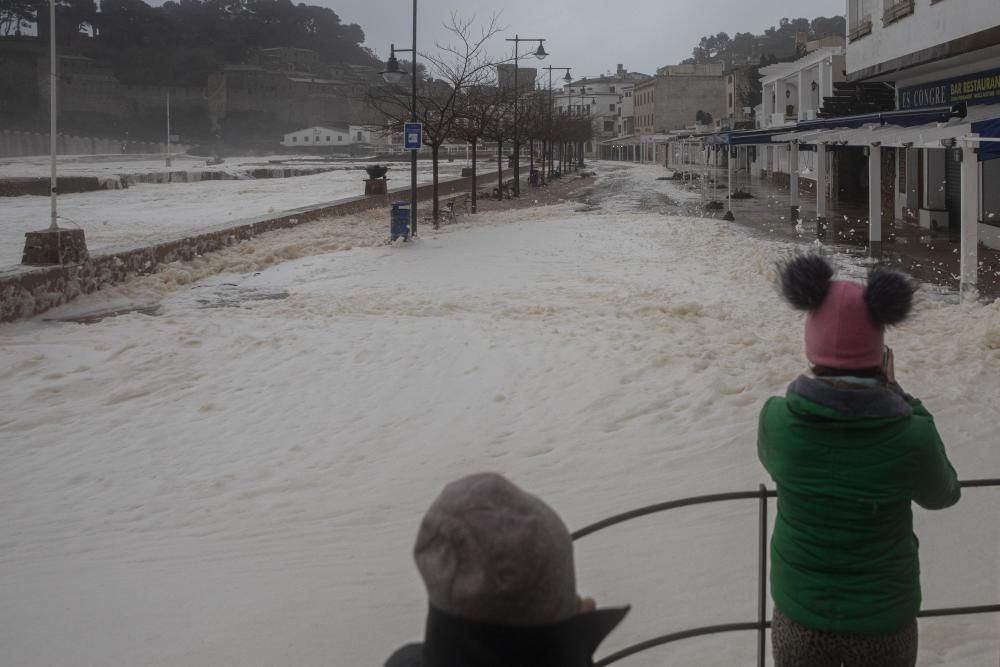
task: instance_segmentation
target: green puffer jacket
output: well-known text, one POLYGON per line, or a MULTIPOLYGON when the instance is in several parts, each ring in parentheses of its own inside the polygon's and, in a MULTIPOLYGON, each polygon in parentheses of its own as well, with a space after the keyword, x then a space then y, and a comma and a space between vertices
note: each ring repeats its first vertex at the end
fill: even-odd
POLYGON ((911 500, 930 510, 953 506, 960 497, 959 483, 931 417, 918 400, 884 385, 846 385, 802 376, 791 384, 785 398, 770 398, 761 411, 758 438, 758 457, 777 485, 778 509, 771 545, 771 590, 775 605, 791 620, 814 629, 828 632, 877 634, 894 632, 915 618, 921 603, 917 538, 912 531, 911 500))

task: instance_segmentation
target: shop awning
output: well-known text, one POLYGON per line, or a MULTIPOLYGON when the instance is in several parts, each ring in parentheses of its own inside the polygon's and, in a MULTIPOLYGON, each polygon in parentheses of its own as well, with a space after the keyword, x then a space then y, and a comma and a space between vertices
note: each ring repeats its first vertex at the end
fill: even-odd
MULTIPOLYGON (((882 123, 875 121, 851 127, 823 128, 804 127, 801 123, 793 131, 773 137, 775 141, 813 145, 820 144, 860 147, 874 145, 890 147, 940 148, 948 142, 972 135, 988 136, 1000 134, 1000 105, 981 105, 968 108, 964 116, 957 115, 944 121, 941 115, 934 121, 915 124, 882 123)), ((909 116, 904 123, 912 122, 917 116, 909 116)), ((980 159, 993 159, 983 156, 984 151, 980 151, 980 159)))
POLYGON ((747 130, 739 130, 708 135, 704 137, 705 143, 711 145, 728 145, 733 146, 770 144, 774 142, 772 137, 789 132, 794 126, 747 130))

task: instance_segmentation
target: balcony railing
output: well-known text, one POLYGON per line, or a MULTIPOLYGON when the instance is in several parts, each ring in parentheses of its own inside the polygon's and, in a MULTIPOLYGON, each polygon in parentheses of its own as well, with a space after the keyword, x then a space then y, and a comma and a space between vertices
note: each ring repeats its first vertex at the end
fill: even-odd
MULTIPOLYGON (((656 637, 622 649, 595 662, 595 667, 604 667, 646 650, 684 639, 721 633, 752 630, 758 632, 757 651, 757 667, 765 667, 766 630, 772 627, 766 616, 767 589, 768 499, 777 497, 776 491, 767 489, 763 484, 757 491, 729 492, 691 497, 656 504, 621 513, 581 528, 572 534, 573 539, 577 540, 602 530, 637 518, 684 507, 725 501, 757 499, 759 507, 758 538, 758 566, 757 587, 758 599, 757 620, 692 628, 656 637)), ((918 613, 919 618, 979 614, 1000 612, 1000 603, 996 604, 923 610, 918 613)), ((1000 487, 1000 478, 962 481, 961 488, 1000 487)))

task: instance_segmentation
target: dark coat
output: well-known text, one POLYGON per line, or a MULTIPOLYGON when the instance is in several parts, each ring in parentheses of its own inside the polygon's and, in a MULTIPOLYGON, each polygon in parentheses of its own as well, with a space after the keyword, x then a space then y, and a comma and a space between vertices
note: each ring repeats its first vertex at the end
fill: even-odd
POLYGON ((407 644, 395 652, 386 663, 384 667, 592 667, 593 655, 600 644, 621 621, 628 612, 629 607, 604 609, 578 615, 556 624, 534 627, 503 626, 470 621, 451 616, 431 607, 428 613, 424 644, 407 644))

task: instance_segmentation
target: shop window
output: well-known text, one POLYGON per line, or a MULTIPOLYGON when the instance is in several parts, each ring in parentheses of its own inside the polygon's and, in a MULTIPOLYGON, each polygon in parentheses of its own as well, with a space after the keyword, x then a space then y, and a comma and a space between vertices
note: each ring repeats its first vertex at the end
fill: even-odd
POLYGON ((982 222, 1000 227, 1000 189, 992 185, 1000 182, 1000 158, 982 162, 982 192, 983 196, 982 207, 982 222))
POLYGON ((873 0, 849 0, 848 5, 848 37, 849 41, 854 41, 863 37, 871 33, 872 26, 871 11, 869 4, 873 0))
POLYGON ((304 142, 309 142, 309 137, 307 136, 304 137, 304 142))
POLYGON ((884 4, 883 24, 887 25, 913 13, 914 11, 914 0, 883 0, 884 4))
POLYGON ((292 143, 297 143, 297 138, 298 137, 294 136, 292 138, 292 143))
POLYGON ((331 140, 331 139, 330 135, 326 135, 326 142, 330 142, 331 140))

